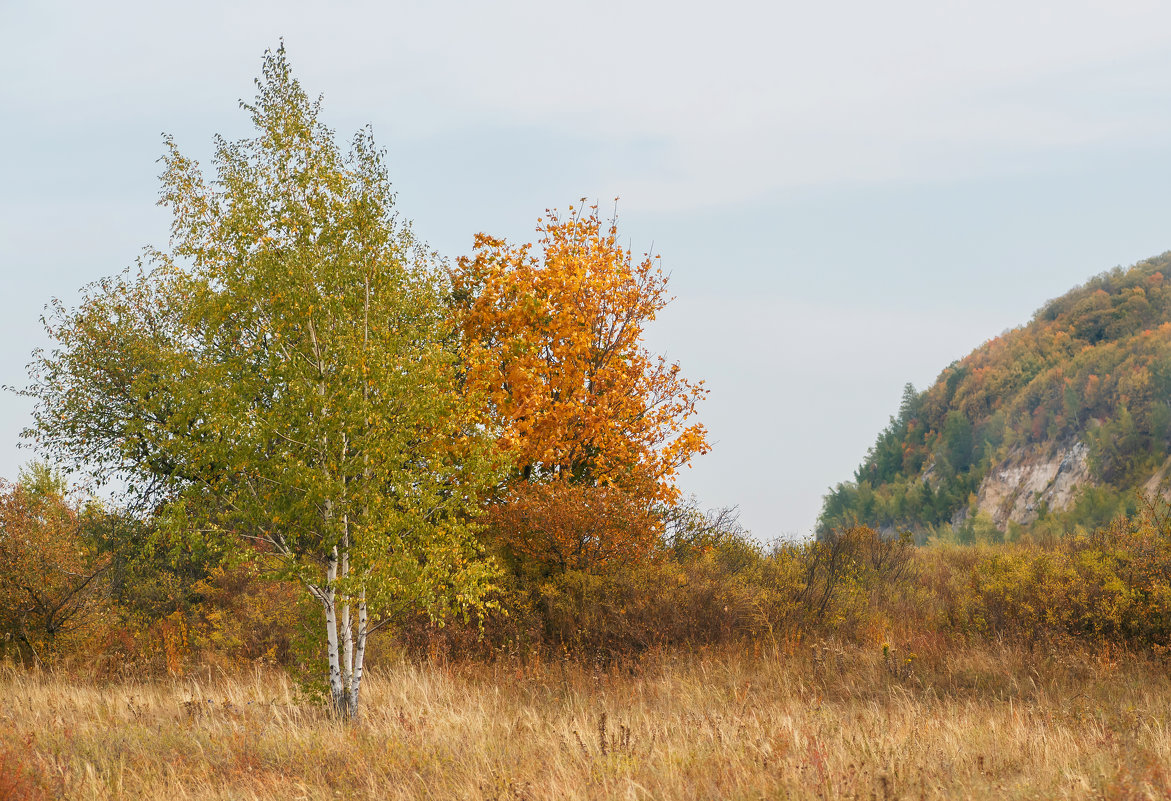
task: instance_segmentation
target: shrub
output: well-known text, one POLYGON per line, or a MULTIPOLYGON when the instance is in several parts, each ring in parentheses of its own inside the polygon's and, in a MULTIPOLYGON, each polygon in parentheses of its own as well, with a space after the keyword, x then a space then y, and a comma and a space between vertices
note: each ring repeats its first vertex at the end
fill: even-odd
POLYGON ((1058 633, 1093 641, 1139 646, 1164 651, 1171 647, 1171 526, 1166 506, 1149 501, 1139 515, 1121 518, 1088 534, 1080 532, 1054 540, 1051 547, 1023 544, 975 549, 975 562, 953 571, 966 585, 949 594, 950 618, 961 630, 1021 636, 1030 639, 1058 633))
POLYGON ((17 658, 39 663, 51 661, 63 650, 83 644, 101 618, 103 597, 98 587, 109 562, 89 546, 85 528, 100 524, 103 513, 97 506, 87 506, 65 495, 64 484, 43 466, 35 466, 15 485, 0 483, 0 630, 9 649, 17 658))
POLYGON ((911 609, 925 608, 914 582, 913 547, 906 539, 883 539, 872 529, 856 526, 814 543, 780 545, 766 550, 729 522, 728 514, 699 517, 720 527, 697 523, 690 532, 676 531, 678 538, 656 552, 656 558, 605 563, 590 570, 566 570, 543 576, 517 575, 498 600, 501 609, 470 623, 434 628, 419 619, 399 630, 409 650, 432 655, 569 654, 605 662, 637 657, 648 650, 671 648, 692 649, 736 643, 765 643, 776 647, 811 634, 876 639, 911 609))
POLYGON ((659 541, 662 524, 642 498, 617 487, 574 484, 564 480, 545 483, 518 483, 504 501, 491 507, 488 515, 489 531, 519 568, 531 567, 545 573, 573 570, 605 570, 608 566, 647 559, 659 541))

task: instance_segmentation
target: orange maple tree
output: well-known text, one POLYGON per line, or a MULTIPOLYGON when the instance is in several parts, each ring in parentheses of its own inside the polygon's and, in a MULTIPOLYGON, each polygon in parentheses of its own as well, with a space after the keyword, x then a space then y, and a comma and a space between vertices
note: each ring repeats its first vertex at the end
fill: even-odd
POLYGON ((596 206, 570 206, 567 216, 551 210, 538 223, 538 245, 515 245, 482 233, 475 238, 474 255, 460 259, 451 273, 456 316, 463 337, 468 384, 487 398, 491 423, 518 466, 518 477, 530 481, 566 481, 576 484, 619 488, 648 503, 674 501, 678 494, 674 479, 679 468, 708 448, 704 426, 687 422, 707 390, 681 376, 679 365, 649 353, 642 342, 644 327, 668 302, 667 277, 649 253, 637 260, 618 241, 617 218, 602 222, 596 206))

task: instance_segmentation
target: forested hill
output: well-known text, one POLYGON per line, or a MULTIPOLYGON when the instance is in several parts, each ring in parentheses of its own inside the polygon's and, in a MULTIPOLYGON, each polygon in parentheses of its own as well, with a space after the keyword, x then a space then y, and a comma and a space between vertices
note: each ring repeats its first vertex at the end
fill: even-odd
POLYGON ((996 337, 944 370, 934 384, 922 393, 908 385, 897 413, 869 451, 853 481, 837 485, 826 497, 817 533, 856 521, 887 529, 909 529, 921 536, 936 533, 969 540, 1097 526, 1138 503, 1139 492, 1164 492, 1168 481, 1171 423, 1171 252, 1133 266, 1104 273, 1040 308, 1029 323, 996 337))

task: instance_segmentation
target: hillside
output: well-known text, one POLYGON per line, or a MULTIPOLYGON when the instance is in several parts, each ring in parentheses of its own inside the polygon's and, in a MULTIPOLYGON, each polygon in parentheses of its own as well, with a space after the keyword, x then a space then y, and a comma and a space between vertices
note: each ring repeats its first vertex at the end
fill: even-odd
POLYGON ((945 369, 933 385, 921 393, 908 384, 898 411, 878 437, 852 481, 839 484, 825 497, 818 533, 855 520, 889 530, 909 529, 921 538, 934 532, 967 540, 1051 534, 1079 525, 1090 528, 1137 506, 1140 492, 1166 494, 1171 472, 1171 252, 1134 265, 1105 272, 1040 308, 1029 323, 1000 335, 945 369))

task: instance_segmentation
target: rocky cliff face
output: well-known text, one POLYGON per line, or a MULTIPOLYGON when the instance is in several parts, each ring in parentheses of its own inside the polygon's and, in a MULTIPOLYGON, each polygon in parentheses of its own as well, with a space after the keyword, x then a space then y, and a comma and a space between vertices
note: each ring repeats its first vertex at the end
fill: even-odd
POLYGON ((977 496, 978 511, 987 513, 1002 531, 1011 521, 1025 526, 1035 521, 1043 505, 1054 512, 1068 508, 1081 488, 1093 483, 1088 464, 1089 449, 1083 442, 1078 441, 1049 453, 1017 448, 1006 460, 992 468, 981 484, 977 496))
POLYGON ((1166 462, 1160 467, 1142 487, 1142 492, 1149 497, 1160 496, 1165 500, 1171 502, 1171 458, 1168 458, 1166 462))
MULTIPOLYGON (((1053 452, 1041 452, 1037 450, 1017 449, 1004 461, 993 468, 981 483, 977 497, 977 511, 987 513, 999 529, 1005 530, 1010 522, 1026 526, 1036 520, 1043 505, 1052 511, 1064 511, 1073 503, 1079 490, 1096 483, 1091 477, 1088 462, 1089 449, 1083 442, 1077 441, 1053 452)), ((1171 457, 1137 490, 1149 497, 1160 496, 1171 503, 1171 457)), ((959 523, 968 513, 963 510, 952 522, 959 523)))

